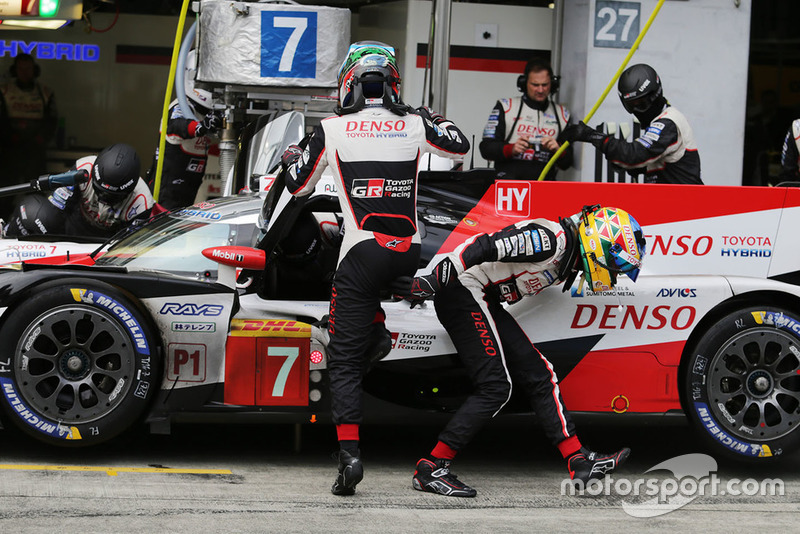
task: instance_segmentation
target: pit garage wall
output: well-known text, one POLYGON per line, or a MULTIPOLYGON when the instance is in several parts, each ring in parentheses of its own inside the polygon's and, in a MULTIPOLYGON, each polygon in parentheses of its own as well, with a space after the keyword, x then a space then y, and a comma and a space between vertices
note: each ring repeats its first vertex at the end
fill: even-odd
MULTIPOLYGON (((80 21, 57 31, 28 31, 0 30, 0 39, 7 44, 15 40, 99 45, 101 58, 96 62, 37 59, 42 69, 41 80, 56 91, 60 115, 65 118, 65 141, 72 137, 79 147, 100 148, 113 141, 133 144, 147 169, 158 141, 157 129, 167 80, 168 62, 178 18, 121 14, 114 28, 105 33, 86 33, 80 21), (131 51, 128 64, 118 51, 131 51)), ((668 99, 689 117, 699 146, 706 184, 740 185, 741 173, 751 0, 720 0, 667 0, 632 62, 650 62, 661 73, 668 99)), ((575 117, 583 117, 606 87, 628 50, 593 47, 595 0, 565 0, 561 71, 562 87, 558 100, 570 106, 575 117)), ((451 42, 476 57, 482 47, 514 51, 551 50, 553 13, 551 9, 453 2, 451 42), (498 25, 493 40, 482 39, 484 25, 498 25)), ((432 3, 420 0, 405 0, 362 7, 352 23, 352 40, 377 39, 397 46, 404 79, 403 98, 415 107, 421 104, 424 70, 417 66, 417 43, 427 43, 432 3)), ((509 61, 462 61, 449 72, 447 115, 479 143, 488 114, 498 97, 516 96, 515 80, 525 63, 508 55, 509 61), (519 70, 502 72, 509 65, 519 70)), ((590 123, 631 120, 620 105, 614 88, 590 123)), ((559 175, 561 179, 594 180, 594 153, 579 146, 581 167, 559 175)), ((112 14, 94 14, 95 28, 103 29, 112 23, 112 14)), ((640 0, 642 25, 656 4, 656 0, 640 0)), ((8 53, 0 58, 0 77, 7 72, 11 59, 8 53)), ((487 162, 475 153, 475 167, 487 166, 487 162)))
MULTIPOLYGON (((548 52, 551 48, 553 10, 518 6, 506 6, 453 2, 451 20, 451 57, 447 95, 446 116, 454 121, 471 141, 474 134, 474 163, 476 167, 486 167, 489 163, 481 157, 477 149, 490 111, 499 98, 520 95, 515 83, 531 51, 548 52), (488 40, 483 38, 483 31, 488 31, 493 36, 488 40), (506 49, 507 53, 501 50, 486 51, 485 48, 506 49), (512 69, 508 73, 501 69, 512 69), (453 47, 459 47, 455 54, 453 47)), ((431 1, 409 0, 361 7, 357 18, 352 25, 353 40, 379 40, 396 47, 403 81, 401 90, 403 101, 415 107, 423 105, 424 61, 416 56, 419 44, 428 45, 431 13, 431 1)), ((472 151, 465 158, 465 167, 469 166, 472 151)))
MULTIPOLYGON (((150 166, 158 140, 158 130, 169 69, 169 62, 179 17, 122 15, 108 32, 86 32, 81 21, 57 30, 0 30, 0 39, 5 47, 22 40, 27 46, 39 42, 94 46, 100 50, 97 61, 68 60, 62 53, 59 59, 42 58, 35 48, 32 53, 42 70, 40 81, 54 90, 60 115, 65 120, 64 148, 72 138, 73 150, 56 150, 54 140, 50 155, 49 170, 54 171, 59 164, 86 154, 115 142, 124 142, 135 146, 142 162, 143 172, 150 166)), ((92 14, 94 28, 102 30, 112 24, 114 14, 92 14)), ((0 59, 0 73, 6 77, 12 60, 7 50, 0 59)), ((186 30, 192 21, 187 20, 186 30)))
MULTIPOLYGON (((666 98, 687 116, 698 144, 704 183, 715 185, 741 185, 751 9, 752 0, 667 0, 629 64, 648 63, 660 74, 666 98)), ((618 69, 629 49, 594 47, 594 37, 598 27, 594 21, 598 0, 565 0, 562 54, 563 98, 570 103, 575 117, 583 117, 590 110, 618 69)), ((620 103, 615 86, 590 122, 592 126, 605 122, 631 121, 620 103)), ((594 148, 579 143, 579 180, 594 181, 594 148)), ((641 28, 657 4, 657 0, 643 0, 627 4, 640 4, 641 28)))
MULTIPOLYGON (((667 0, 630 64, 642 62, 651 64, 661 75, 667 99, 689 117, 700 151, 704 180, 707 184, 740 185, 748 64, 751 0, 719 0, 667 0)), ((446 115, 478 143, 490 110, 497 98, 516 96, 515 81, 525 63, 517 60, 518 72, 500 72, 514 63, 514 51, 547 51, 551 49, 554 10, 543 8, 452 2, 451 44, 476 57, 471 61, 457 61, 451 49, 446 115), (508 61, 477 61, 480 47, 508 49, 508 61), (497 25, 496 40, 482 39, 483 26, 497 25)), ((600 48, 594 46, 596 0, 563 0, 564 4, 561 65, 562 87, 557 100, 570 108, 576 120, 583 118, 603 92, 629 50, 624 48, 600 48)), ((432 3, 419 0, 407 0, 362 7, 353 25, 353 39, 375 39, 394 45, 398 51, 403 78, 402 99, 414 106, 421 106, 424 70, 417 66, 417 45, 428 41, 432 3)), ((615 86, 589 124, 630 122, 631 118, 620 105, 615 86)), ((560 179, 594 181, 594 149, 578 144, 578 167, 559 175, 560 179)), ((656 0, 621 2, 639 5, 641 28, 657 4, 656 0)), ((475 148, 475 167, 488 166, 475 148)))

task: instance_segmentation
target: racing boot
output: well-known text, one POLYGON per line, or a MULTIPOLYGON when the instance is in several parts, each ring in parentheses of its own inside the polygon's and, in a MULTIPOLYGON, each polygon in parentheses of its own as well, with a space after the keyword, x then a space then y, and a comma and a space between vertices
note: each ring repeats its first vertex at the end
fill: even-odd
POLYGON ((605 454, 590 451, 583 446, 581 449, 567 459, 567 465, 570 476, 573 481, 582 481, 584 485, 589 483, 590 480, 595 479, 600 480, 620 466, 624 463, 632 451, 628 448, 624 448, 612 454, 605 454))
POLYGON ((363 466, 358 454, 354 456, 344 450, 340 450, 338 454, 334 453, 334 458, 338 460, 338 474, 336 480, 332 486, 331 491, 334 495, 347 496, 354 494, 356 485, 363 479, 363 466))
POLYGON ((416 465, 416 471, 412 479, 412 484, 415 490, 437 493, 445 496, 468 497, 475 497, 477 493, 476 490, 459 481, 456 475, 452 474, 450 470, 451 461, 446 459, 434 458, 421 458, 416 465))

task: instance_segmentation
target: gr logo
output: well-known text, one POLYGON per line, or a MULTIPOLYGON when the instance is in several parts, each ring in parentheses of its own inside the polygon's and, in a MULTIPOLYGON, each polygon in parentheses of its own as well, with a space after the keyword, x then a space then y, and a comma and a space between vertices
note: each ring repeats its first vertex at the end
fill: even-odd
POLYGON ((353 198, 379 198, 383 196, 384 183, 384 179, 354 179, 351 192, 353 198))
POLYGON ((530 183, 515 181, 496 181, 496 213, 499 215, 526 217, 530 215, 530 183))

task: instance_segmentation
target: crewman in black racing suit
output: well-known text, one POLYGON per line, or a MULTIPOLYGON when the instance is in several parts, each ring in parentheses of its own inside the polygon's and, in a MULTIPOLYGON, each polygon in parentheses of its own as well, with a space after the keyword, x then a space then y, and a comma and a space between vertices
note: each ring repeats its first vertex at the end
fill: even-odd
POLYGON ((154 210, 163 211, 155 202, 146 183, 140 176, 140 160, 133 146, 121 143, 109 146, 96 155, 86 156, 75 161, 75 169, 85 169, 89 174, 89 181, 78 185, 61 187, 51 193, 45 202, 35 197, 25 197, 15 210, 4 232, 9 236, 24 236, 32 234, 46 234, 89 237, 110 237, 124 226, 149 219, 154 210), (35 214, 31 209, 32 205, 37 209, 35 214))
MULTIPOLYGON (((187 54, 184 80, 187 102, 192 109, 188 111, 182 109, 177 100, 173 101, 169 107, 162 173, 158 200, 160 205, 168 210, 193 204, 206 172, 209 150, 216 140, 215 135, 224 123, 218 112, 213 110, 213 96, 211 92, 197 87, 194 82, 195 73, 196 54, 193 49, 187 54), (203 118, 199 121, 191 116, 186 116, 184 112, 191 112, 203 118)), ((149 178, 151 190, 156 186, 153 182, 158 156, 156 152, 149 178)))
POLYGON ((477 492, 450 472, 450 463, 490 418, 494 417, 511 398, 512 385, 522 388, 550 440, 566 459, 571 478, 584 484, 614 470, 628 457, 630 450, 625 448, 612 454, 593 453, 581 445, 569 413, 564 405, 553 366, 535 347, 526 333, 501 303, 514 303, 526 296, 536 295, 548 286, 564 282, 564 290, 568 289, 580 270, 589 287, 594 291, 610 290, 616 283, 616 274, 624 273, 635 281, 645 252, 645 243, 641 228, 634 218, 621 209, 589 206, 581 213, 557 222, 542 219, 526 220, 491 234, 479 234, 464 242, 437 264, 431 273, 414 279, 410 290, 414 298, 428 298, 435 295, 435 309, 474 385, 474 390, 439 435, 438 442, 429 455, 418 460, 412 483, 415 489, 449 496, 474 497, 477 492))
POLYGON ((638 119, 644 129, 639 138, 629 142, 598 132, 582 122, 566 127, 563 138, 571 142, 575 141, 590 142, 604 154, 609 161, 625 169, 645 169, 645 182, 665 184, 702 184, 699 154, 692 130, 685 116, 669 104, 664 96, 660 78, 653 68, 645 64, 637 64, 626 69, 620 77, 618 84, 619 95, 624 108, 638 119))
POLYGON ((332 415, 340 445, 338 474, 331 491, 337 495, 352 495, 363 474, 359 448, 359 426, 362 421, 362 379, 365 356, 371 339, 365 334, 380 310, 380 293, 399 277, 412 275, 418 267, 420 248, 416 209, 417 177, 421 156, 427 152, 458 160, 470 149, 467 139, 453 123, 426 108, 413 111, 401 102, 399 94, 400 79, 393 48, 379 42, 360 42, 352 45, 339 71, 339 105, 336 116, 324 119, 314 131, 305 150, 293 146, 284 154, 283 162, 288 168, 286 175, 288 191, 296 195, 310 195, 326 167, 332 168, 344 219, 344 235, 331 293, 327 355, 332 398, 332 415))

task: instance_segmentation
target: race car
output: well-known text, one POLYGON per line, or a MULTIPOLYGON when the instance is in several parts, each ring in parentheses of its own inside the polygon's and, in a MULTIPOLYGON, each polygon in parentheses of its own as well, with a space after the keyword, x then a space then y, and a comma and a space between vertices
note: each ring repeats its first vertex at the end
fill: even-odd
MULTIPOLYGON (((20 270, 0 273, 0 388, 5 420, 43 442, 67 446, 95 445, 115 437, 144 420, 153 431, 165 432, 172 423, 245 419, 309 424, 330 421, 325 326, 331 277, 336 263, 340 224, 334 183, 324 180, 307 200, 291 199, 278 179, 265 198, 245 195, 211 201, 169 215, 142 228, 108 249, 93 265, 50 266, 22 264, 20 270)), ((572 411, 621 419, 687 417, 712 452, 762 461, 797 450, 800 413, 800 258, 792 242, 800 217, 800 190, 792 187, 765 188, 487 180, 487 172, 427 172, 420 185, 418 214, 423 244, 421 273, 474 233, 494 231, 521 219, 540 217, 555 219, 577 213, 586 203, 623 208, 637 218, 644 228, 649 248, 638 282, 622 281, 614 292, 553 288, 508 307, 555 368, 566 405, 572 411)), ((470 385, 454 357, 454 348, 429 302, 415 307, 388 294, 383 306, 392 350, 365 375, 365 415, 384 423, 455 411, 470 385)), ((525 412, 531 408, 512 401, 505 411, 525 412)))

